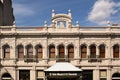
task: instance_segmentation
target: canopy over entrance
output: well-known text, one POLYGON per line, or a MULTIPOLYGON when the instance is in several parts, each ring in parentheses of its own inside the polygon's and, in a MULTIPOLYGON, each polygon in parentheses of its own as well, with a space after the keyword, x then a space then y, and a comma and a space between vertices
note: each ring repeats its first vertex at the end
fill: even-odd
POLYGON ((59 62, 55 64, 46 70, 45 69, 45 74, 48 80, 60 80, 58 79, 63 80, 76 80, 80 78, 81 76, 81 72, 82 70, 76 67, 70 63, 64 62, 59 62))
POLYGON ((47 72, 81 72, 82 70, 76 67, 70 63, 64 62, 59 62, 57 63, 51 67, 44 71, 47 72))

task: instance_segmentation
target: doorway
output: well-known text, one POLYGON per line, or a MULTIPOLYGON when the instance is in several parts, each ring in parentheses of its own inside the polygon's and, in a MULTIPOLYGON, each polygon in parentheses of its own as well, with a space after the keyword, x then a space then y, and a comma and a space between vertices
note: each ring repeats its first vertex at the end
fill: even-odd
POLYGON ((19 73, 19 80, 30 80, 30 70, 20 70, 19 73))
POLYGON ((83 78, 82 80, 93 80, 93 71, 91 70, 83 70, 82 74, 83 78))

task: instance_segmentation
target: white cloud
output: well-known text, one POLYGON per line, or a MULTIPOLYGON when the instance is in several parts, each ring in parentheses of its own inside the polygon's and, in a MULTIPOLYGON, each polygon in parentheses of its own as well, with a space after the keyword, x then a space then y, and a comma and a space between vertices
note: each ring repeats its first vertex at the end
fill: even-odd
POLYGON ((120 8, 119 10, 120 5, 120 1, 119 3, 116 3, 111 0, 97 0, 93 6, 92 10, 90 11, 88 16, 88 20, 94 23, 96 23, 100 25, 106 24, 106 21, 110 19, 112 16, 113 15, 117 13, 118 11, 119 13, 120 8))
POLYGON ((23 4, 15 3, 13 3, 14 12, 16 16, 29 16, 34 14, 35 13, 33 9, 32 11, 32 8, 23 4))

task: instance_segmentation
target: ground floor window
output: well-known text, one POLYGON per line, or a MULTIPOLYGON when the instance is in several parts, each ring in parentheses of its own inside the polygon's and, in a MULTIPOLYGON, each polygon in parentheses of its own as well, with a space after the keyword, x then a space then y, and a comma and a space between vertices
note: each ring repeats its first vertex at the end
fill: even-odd
POLYGON ((43 80, 45 75, 44 72, 45 71, 42 71, 38 70, 36 74, 37 74, 37 80, 43 80))
POLYGON ((100 80, 107 80, 107 74, 106 70, 100 70, 100 80))
POLYGON ((30 80, 30 70, 19 70, 19 80, 30 80))

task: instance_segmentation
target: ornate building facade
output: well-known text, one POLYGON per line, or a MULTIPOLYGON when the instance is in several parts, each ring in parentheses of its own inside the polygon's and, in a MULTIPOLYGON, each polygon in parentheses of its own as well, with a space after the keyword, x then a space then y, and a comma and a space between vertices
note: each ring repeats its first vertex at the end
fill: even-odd
POLYGON ((0 26, 0 80, 82 80, 120 80, 120 31, 120 26, 115 25, 111 25, 108 21, 107 26, 101 27, 92 27, 88 26, 88 27, 79 26, 79 22, 76 22, 76 26, 72 24, 72 16, 70 11, 69 9, 68 14, 55 14, 54 9, 52 12, 52 21, 50 25, 47 25, 47 22, 45 22, 43 27, 18 27, 14 25, 12 26, 0 26))

